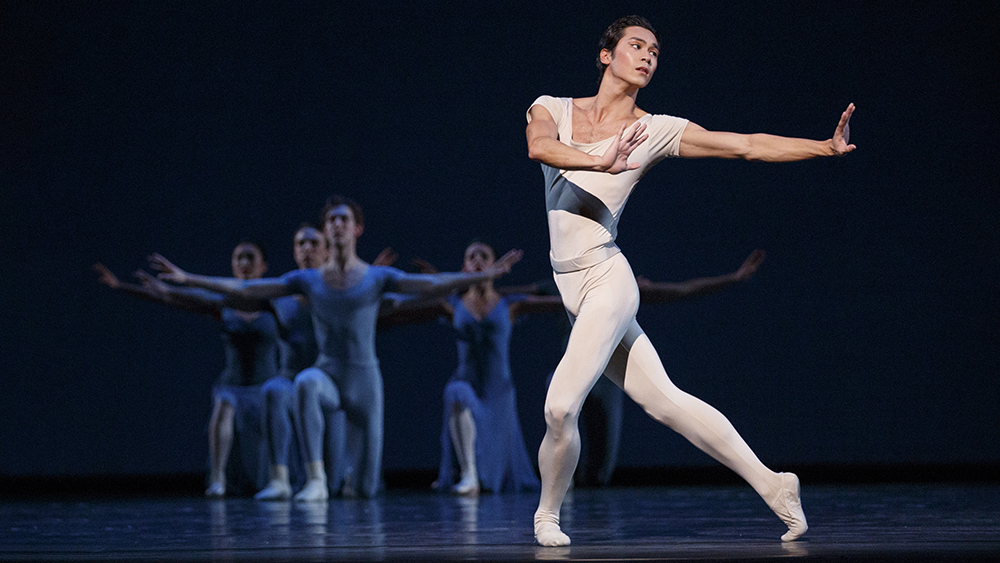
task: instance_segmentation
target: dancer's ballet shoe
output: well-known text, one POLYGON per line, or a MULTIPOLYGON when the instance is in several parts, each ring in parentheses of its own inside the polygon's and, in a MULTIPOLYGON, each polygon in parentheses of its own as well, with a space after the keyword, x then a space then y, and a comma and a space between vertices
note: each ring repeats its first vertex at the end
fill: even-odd
POLYGON ((800 492, 800 485, 798 477, 792 473, 781 473, 781 489, 776 497, 769 506, 788 527, 788 531, 780 537, 782 541, 792 541, 800 537, 807 531, 808 527, 805 515, 801 505, 800 492))
POLYGON ((477 496, 480 492, 480 487, 477 479, 462 479, 450 489, 452 493, 459 496, 472 497, 477 496))
POLYGON ((567 546, 571 544, 570 539, 566 534, 562 532, 559 523, 558 517, 551 515, 541 515, 536 513, 534 520, 534 530, 536 542, 541 546, 548 547, 552 547, 567 546))
POLYGON ((293 500, 299 502, 323 502, 328 500, 329 494, 326 481, 321 479, 309 479, 301 491, 294 495, 293 500))
POLYGON ((292 489, 288 482, 280 480, 273 480, 263 489, 254 495, 254 499, 264 501, 281 501, 290 499, 292 496, 292 489))
POLYGON ((223 498, 225 495, 225 483, 221 482, 212 482, 206 490, 204 495, 208 498, 223 498))

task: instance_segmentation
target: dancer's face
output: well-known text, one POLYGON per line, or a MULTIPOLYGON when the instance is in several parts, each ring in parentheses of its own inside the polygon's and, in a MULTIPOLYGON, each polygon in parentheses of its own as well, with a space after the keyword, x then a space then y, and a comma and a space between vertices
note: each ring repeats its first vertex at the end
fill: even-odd
POLYGON ((326 239, 317 229, 310 227, 304 227, 295 234, 293 246, 294 259, 300 269, 317 268, 327 261, 328 257, 328 247, 326 239))
POLYGON ((340 205, 328 211, 325 217, 324 232, 330 244, 340 246, 354 243, 361 234, 363 229, 356 221, 353 212, 349 206, 345 205, 340 205))
POLYGON ((261 278, 267 269, 267 265, 260 250, 252 244, 242 243, 237 246, 232 253, 231 264, 234 277, 244 280, 261 278))
POLYGON ((633 26, 625 29, 622 38, 615 47, 613 51, 601 50, 601 61, 609 66, 605 73, 610 72, 616 77, 628 83, 641 88, 649 83, 657 67, 657 61, 659 53, 659 46, 653 33, 643 27, 633 26))
POLYGON ((462 271, 467 272, 477 272, 482 271, 493 265, 495 259, 495 255, 491 247, 482 243, 473 243, 465 251, 462 271))

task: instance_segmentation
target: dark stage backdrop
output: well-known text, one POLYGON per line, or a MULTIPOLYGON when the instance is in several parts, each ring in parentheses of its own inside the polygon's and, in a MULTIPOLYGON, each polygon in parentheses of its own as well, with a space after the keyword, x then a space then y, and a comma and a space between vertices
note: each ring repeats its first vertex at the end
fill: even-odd
MULTIPOLYGON (((595 46, 604 27, 621 14, 645 13, 665 38, 659 70, 637 100, 643 110, 682 116, 710 129, 828 138, 847 103, 858 105, 850 132, 859 149, 849 157, 780 165, 724 161, 664 161, 639 184, 621 222, 619 242, 636 273, 664 282, 729 272, 757 247, 768 257, 751 281, 686 303, 644 307, 638 315, 674 381, 725 412, 764 461, 775 467, 806 464, 994 464, 1000 462, 998 241, 997 114, 998 10, 995 3, 731 2, 403 3, 165 2, 7 2, 0 13, 0 142, 3 236, 0 474, 11 476, 158 474, 202 471, 206 463, 210 387, 223 365, 215 322, 115 293, 97 284, 90 265, 99 260, 126 277, 157 250, 193 272, 228 276, 230 248, 244 236, 266 242, 275 276, 293 268, 291 238, 300 221, 313 220, 329 193, 346 193, 365 205, 368 221, 358 252, 369 261, 385 246, 394 247, 404 268, 417 255, 445 269, 458 269, 465 242, 477 235, 526 253, 506 282, 525 283, 549 277, 541 172, 525 155, 524 112, 538 94, 586 97, 596 92, 595 46)), ((386 392, 386 469, 431 469, 438 463, 443 386, 454 366, 454 343, 445 327, 435 323, 392 330, 377 338, 386 392)), ((522 424, 532 453, 542 438, 544 380, 559 358, 557 318, 529 317, 517 327, 511 350, 522 424)), ((629 405, 620 459, 624 466, 708 466, 715 462, 629 405)))

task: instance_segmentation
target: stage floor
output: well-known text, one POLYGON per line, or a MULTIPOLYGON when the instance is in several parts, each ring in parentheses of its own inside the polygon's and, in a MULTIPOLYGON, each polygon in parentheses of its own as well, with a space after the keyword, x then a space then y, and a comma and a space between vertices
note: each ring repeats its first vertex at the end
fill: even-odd
POLYGON ((646 487, 576 490, 563 509, 563 526, 574 541, 568 548, 540 548, 533 543, 531 521, 537 494, 485 495, 475 500, 414 491, 389 491, 376 500, 333 500, 322 504, 264 503, 245 498, 214 501, 198 498, 130 498, 114 500, 9 501, 0 506, 0 561, 72 560, 81 561, 224 561, 459 560, 716 561, 797 559, 811 561, 1000 561, 1000 485, 871 485, 803 486, 803 502, 811 527, 802 540, 785 544, 778 539, 785 528, 748 486, 646 487))

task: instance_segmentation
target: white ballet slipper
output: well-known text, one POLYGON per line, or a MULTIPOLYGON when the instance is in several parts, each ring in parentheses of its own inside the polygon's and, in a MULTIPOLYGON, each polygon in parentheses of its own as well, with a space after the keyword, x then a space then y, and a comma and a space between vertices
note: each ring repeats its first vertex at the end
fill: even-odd
POLYGON ((536 512, 534 519, 534 530, 536 542, 541 546, 548 547, 557 547, 570 545, 570 538, 564 533, 560 529, 558 516, 548 513, 544 513, 536 512))
POLYGON ((225 496, 226 486, 224 482, 215 481, 211 483, 205 492, 205 496, 209 498, 221 498, 225 496))
POLYGON ((781 490, 769 506, 775 513, 788 527, 788 531, 781 536, 781 540, 786 542, 795 540, 800 537, 807 531, 808 527, 805 514, 801 505, 799 477, 792 473, 781 473, 781 490))
POLYGON ((281 501, 290 499, 292 496, 292 490, 290 485, 287 481, 277 480, 271 480, 266 487, 253 496, 256 500, 267 501, 281 501))
POLYGON ((477 496, 480 492, 480 486, 478 482, 478 478, 463 478, 451 488, 452 494, 470 497, 477 496))
POLYGON ((301 491, 294 495, 293 500, 300 502, 323 502, 328 500, 329 494, 326 481, 318 479, 309 479, 301 491))

